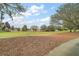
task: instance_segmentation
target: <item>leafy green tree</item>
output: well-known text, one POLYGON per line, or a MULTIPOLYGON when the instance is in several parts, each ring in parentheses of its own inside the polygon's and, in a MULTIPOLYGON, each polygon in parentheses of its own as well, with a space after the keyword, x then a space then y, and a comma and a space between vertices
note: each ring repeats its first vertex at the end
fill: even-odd
POLYGON ((58 9, 56 14, 51 16, 51 20, 56 20, 58 23, 61 19, 63 23, 62 24, 64 27, 69 29, 71 33, 73 29, 74 30, 79 29, 79 4, 77 3, 72 4, 74 3, 72 3, 68 4, 70 3, 66 4, 63 5, 59 7, 61 8, 58 9))
POLYGON ((61 31, 66 30, 68 29, 66 29, 62 26, 58 26, 57 25, 56 30, 61 31))
POLYGON ((1 31, 5 31, 5 24, 3 23, 1 23, 0 27, 1 25, 0 30, 1 31))
POLYGON ((14 30, 16 28, 13 26, 11 26, 11 30, 14 30))
POLYGON ((6 27, 10 29, 10 24, 7 22, 5 22, 5 27, 6 27))
POLYGON ((9 32, 11 28, 9 23, 7 22, 5 22, 5 28, 4 26, 5 31, 9 32))
POLYGON ((42 31, 46 31, 47 30, 47 26, 45 25, 41 25, 41 27, 40 27, 42 31))
POLYGON ((49 25, 47 28, 48 31, 55 31, 55 27, 53 25, 49 25))
POLYGON ((28 30, 26 25, 25 24, 22 28, 22 31, 27 31, 28 30))
POLYGON ((17 31, 21 31, 21 29, 20 28, 16 28, 17 31))
POLYGON ((34 25, 32 26, 31 27, 32 32, 33 31, 37 31, 38 30, 38 26, 34 25))
POLYGON ((26 11, 24 7, 25 6, 21 6, 23 5, 19 3, 1 3, 0 6, 0 16, 1 22, 4 18, 5 13, 6 14, 10 16, 11 19, 12 17, 12 21, 13 20, 12 16, 20 13, 21 12, 25 12, 26 11))
POLYGON ((1 3, 0 6, 0 27, 1 29, 2 20, 3 20, 5 15, 11 16, 10 17, 13 21, 13 16, 20 14, 20 12, 25 12, 26 11, 26 7, 25 9, 24 6, 22 4, 18 3, 1 3))

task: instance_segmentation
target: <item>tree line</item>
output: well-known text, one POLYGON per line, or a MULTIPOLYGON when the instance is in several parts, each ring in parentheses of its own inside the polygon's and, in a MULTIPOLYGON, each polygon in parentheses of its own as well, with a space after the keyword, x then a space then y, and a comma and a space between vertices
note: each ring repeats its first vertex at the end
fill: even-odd
MULTIPOLYGON (((67 30, 65 31, 70 30, 70 32, 79 30, 79 4, 77 3, 67 3, 62 5, 57 9, 55 14, 50 16, 50 18, 51 18, 49 23, 50 23, 47 27, 44 23, 44 25, 41 25, 40 30, 39 27, 34 25, 30 27, 30 30, 33 31, 60 31, 67 30)), ((13 21, 13 16, 20 15, 21 15, 20 12, 25 12, 26 10, 26 8, 20 4, 18 3, 13 3, 15 4, 11 3, 9 4, 7 3, 4 3, 0 4, 0 31, 11 31, 17 29, 18 31, 23 30, 21 31, 25 31, 29 30, 25 24, 21 29, 19 28, 15 28, 14 26, 10 26, 10 24, 8 22, 4 23, 2 22, 4 18, 4 17, 7 13, 8 17, 9 15, 10 17, 13 21)))
POLYGON ((15 31, 35 31, 33 32, 37 31, 41 31, 45 32, 54 31, 59 30, 57 31, 62 31, 62 27, 60 26, 56 27, 51 25, 48 25, 48 26, 44 24, 44 25, 39 26, 33 25, 29 28, 28 29, 27 25, 23 25, 20 29, 18 26, 18 28, 10 25, 9 22, 4 22, 6 23, 2 23, 0 27, 0 31, 4 31, 8 32, 15 31))

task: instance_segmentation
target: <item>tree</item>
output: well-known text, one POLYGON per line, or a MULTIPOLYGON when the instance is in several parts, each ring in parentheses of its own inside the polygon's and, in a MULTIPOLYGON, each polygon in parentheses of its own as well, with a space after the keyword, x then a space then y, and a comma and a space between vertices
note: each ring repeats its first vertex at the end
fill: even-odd
POLYGON ((46 31, 47 30, 47 26, 45 25, 41 25, 41 27, 40 27, 42 31, 46 31))
POLYGON ((74 4, 72 3, 70 4, 65 4, 61 6, 60 7, 57 11, 57 13, 56 14, 51 16, 51 20, 53 20, 53 19, 59 22, 61 19, 63 23, 62 24, 64 27, 69 29, 71 33, 73 29, 74 30, 79 29, 79 4, 75 3, 74 4))
POLYGON ((56 26, 56 30, 60 31, 67 30, 67 29, 62 26, 56 26))
POLYGON ((17 32, 18 31, 22 30, 20 28, 16 28, 17 32))
POLYGON ((38 30, 38 26, 33 25, 32 27, 31 25, 31 30, 33 31, 37 31, 38 30))
POLYGON ((47 28, 48 31, 55 31, 55 27, 53 25, 49 25, 47 28))
POLYGON ((9 30, 10 28, 10 24, 7 22, 5 22, 5 28, 6 26, 9 30))
POLYGON ((5 22, 5 28, 4 26, 5 31, 10 31, 10 24, 7 22, 5 22))
POLYGON ((0 6, 0 16, 1 22, 4 18, 4 14, 6 14, 10 16, 11 19, 12 17, 12 21, 13 20, 12 16, 20 13, 21 12, 25 12, 26 11, 24 7, 25 6, 23 6, 19 3, 1 3, 0 6))
POLYGON ((20 12, 25 12, 26 10, 22 4, 18 3, 1 3, 0 6, 0 26, 1 28, 2 20, 3 20, 5 15, 11 16, 10 17, 13 21, 13 16, 20 14, 20 12))
POLYGON ((3 23, 1 23, 0 27, 0 31, 5 31, 5 24, 3 23))
POLYGON ((22 28, 22 31, 27 31, 27 26, 25 24, 22 28))
POLYGON ((11 26, 11 30, 14 30, 15 29, 14 26, 11 26))

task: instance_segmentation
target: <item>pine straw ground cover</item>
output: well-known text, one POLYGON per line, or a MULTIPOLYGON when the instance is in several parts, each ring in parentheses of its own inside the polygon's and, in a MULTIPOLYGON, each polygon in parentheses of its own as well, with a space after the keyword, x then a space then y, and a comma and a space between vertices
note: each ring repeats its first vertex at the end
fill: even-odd
POLYGON ((8 38, 4 38, 0 39, 0 55, 11 56, 21 56, 19 55, 24 56, 34 56, 32 55, 37 56, 37 55, 40 56, 45 55, 50 51, 61 44, 72 39, 77 38, 79 37, 79 33, 59 33, 59 34, 48 36, 26 36, 22 37, 8 38))

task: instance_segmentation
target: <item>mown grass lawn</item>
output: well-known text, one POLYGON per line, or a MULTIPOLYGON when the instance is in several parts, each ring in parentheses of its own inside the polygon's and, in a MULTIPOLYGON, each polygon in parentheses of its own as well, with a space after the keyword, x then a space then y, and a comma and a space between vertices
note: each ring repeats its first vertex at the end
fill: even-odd
POLYGON ((60 32, 0 32, 0 38, 5 38, 12 37, 25 36, 49 36, 54 35, 60 33, 64 33, 64 31, 60 32))

